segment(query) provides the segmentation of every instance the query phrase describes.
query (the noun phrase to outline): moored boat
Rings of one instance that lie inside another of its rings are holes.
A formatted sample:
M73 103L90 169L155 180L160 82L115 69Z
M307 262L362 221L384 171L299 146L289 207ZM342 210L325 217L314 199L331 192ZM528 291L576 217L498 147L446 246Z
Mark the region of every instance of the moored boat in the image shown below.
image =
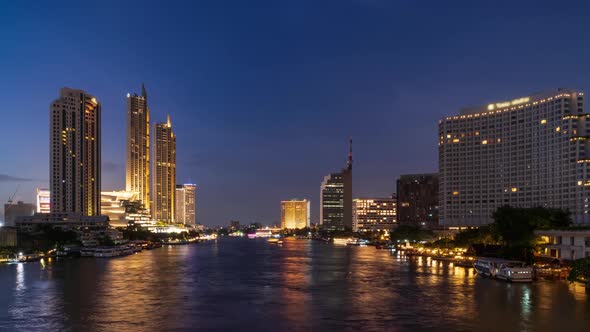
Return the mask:
M487 258L483 257L477 259L473 266L478 273L483 276L505 280L511 282L532 282L533 278L533 268L526 266L525 262L517 261L513 261L496 258Z

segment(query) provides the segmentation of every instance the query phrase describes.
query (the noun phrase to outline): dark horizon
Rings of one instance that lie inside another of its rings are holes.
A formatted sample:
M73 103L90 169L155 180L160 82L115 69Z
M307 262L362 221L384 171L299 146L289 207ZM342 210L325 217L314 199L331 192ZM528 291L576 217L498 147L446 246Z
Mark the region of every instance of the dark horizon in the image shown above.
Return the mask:
M48 187L49 165L49 106L64 86L85 90L102 102L102 190L112 190L125 188L125 94L140 93L143 82L147 90L153 122L164 121L168 113L178 140L178 183L197 183L197 219L205 225L226 225L230 221L273 223L280 220L280 201L296 197L311 200L312 222L318 222L319 188L323 177L346 166L349 136L354 140L353 197L389 197L395 190L395 179L401 174L437 172L437 120L458 113L461 108L511 99L561 87L590 91L588 82L590 43L584 36L590 24L583 15L585 2L568 3L567 11L558 3L463 3L454 7L436 2L421 4L384 1L303 1L294 3L224 1L213 5L171 1L164 7L152 1L127 3L106 1L92 8L75 1L68 5L7 3L0 5L0 25L4 51L0 61L3 78L0 82L1 109L7 120L1 122L0 207L19 188L14 200L33 201L35 187ZM130 25L129 15L139 23Z

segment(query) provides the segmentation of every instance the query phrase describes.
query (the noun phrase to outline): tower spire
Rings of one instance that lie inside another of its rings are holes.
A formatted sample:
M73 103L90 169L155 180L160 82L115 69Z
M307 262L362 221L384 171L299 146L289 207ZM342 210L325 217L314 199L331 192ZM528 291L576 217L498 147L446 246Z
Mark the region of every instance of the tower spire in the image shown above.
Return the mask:
M352 138L350 138L349 141L349 150L347 163L347 167L350 171L352 168L353 161L352 152Z
M170 116L168 113L167 118L167 125L170 129L171 127L171 123Z
M146 100L147 98L147 93L143 82L142 85L142 95Z

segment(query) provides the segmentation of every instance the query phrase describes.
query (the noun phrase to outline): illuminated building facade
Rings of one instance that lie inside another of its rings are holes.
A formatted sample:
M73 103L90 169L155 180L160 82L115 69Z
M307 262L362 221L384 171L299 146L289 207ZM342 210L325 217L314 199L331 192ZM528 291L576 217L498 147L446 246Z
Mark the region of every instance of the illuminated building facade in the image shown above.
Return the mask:
M287 201L281 201L281 229L296 229L305 228L310 226L310 202L307 200L291 200Z
M154 127L154 141L152 161L152 174L153 178L152 183L152 193L153 203L151 207L152 215L155 220L170 223L174 223L176 182L176 138L173 132L169 115L166 123L156 123Z
M139 202L139 193L124 191L105 191L101 192L101 211L102 215L106 215L112 223L122 226L126 225L128 220L129 206L134 202Z
M150 210L150 112L147 100L147 93L142 83L142 96L127 94L127 131L126 154L126 191L139 193L139 201L143 204L145 209Z
M353 231L391 231L396 225L397 204L395 198L357 198L353 200Z
M36 193L36 212L39 213L50 213L50 191L47 189L43 189L37 188Z
M439 178L437 173L427 173L425 174L415 174L401 175L396 182L397 208L397 219L399 225L406 225L430 228L437 226L439 222Z
M51 212L74 212L89 216L100 216L101 155L101 106L95 97L81 90L62 88L60 92L60 97L51 103L50 108L50 172Z
M196 225L196 191L197 187L196 184L185 184L181 185L176 185L176 208L175 219L176 223L180 223L190 225Z
M439 120L440 218L440 224L451 226L479 226L492 222L492 214L499 206L530 207L539 206L568 209L575 223L589 223L590 157L590 114L584 114L584 94L573 90L560 89L553 91L464 110L458 115Z
M332 229L352 229L352 148L352 139L350 143L347 167L343 169L340 173L333 173L324 177L320 190L320 225L325 228Z

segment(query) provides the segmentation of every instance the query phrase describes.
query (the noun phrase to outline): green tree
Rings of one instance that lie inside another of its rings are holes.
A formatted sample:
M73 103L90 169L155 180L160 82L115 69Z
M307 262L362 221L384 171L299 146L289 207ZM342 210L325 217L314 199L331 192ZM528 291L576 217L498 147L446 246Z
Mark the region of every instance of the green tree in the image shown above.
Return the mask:
M583 280L585 281L586 288L590 288L590 257L585 257L587 258L583 258L575 260L572 265L572 268L568 277L569 282L573 282Z

